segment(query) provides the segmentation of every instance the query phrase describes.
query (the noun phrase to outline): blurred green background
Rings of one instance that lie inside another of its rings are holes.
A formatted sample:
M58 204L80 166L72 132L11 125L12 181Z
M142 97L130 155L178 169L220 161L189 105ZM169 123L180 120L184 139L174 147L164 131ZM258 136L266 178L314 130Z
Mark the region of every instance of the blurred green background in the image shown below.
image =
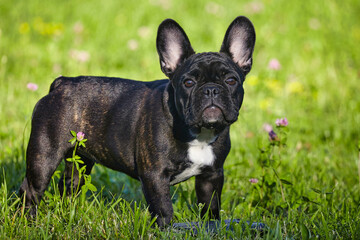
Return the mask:
M17 190L25 174L25 159L24 154L29 136L31 115L35 103L46 94L52 81L58 76L98 75L128 78L146 81L165 78L160 69L155 43L157 27L164 18L173 18L184 28L196 52L219 50L227 27L236 16L245 15L254 23L257 35L253 68L244 84L245 97L239 120L231 129L232 149L225 165L226 180L223 197L223 208L226 216L243 217L247 218L257 212L261 215L265 209L286 208L296 210L302 203L313 214L324 206L326 220L337 219L330 214L339 210L333 204L344 204L348 207L358 209L360 202L358 142L360 138L360 49L360 2L356 0L339 1L335 0L299 1L275 0L235 1L152 0L130 1L90 1L16 1L2 0L0 4L0 183L7 182L8 194ZM261 162L261 150L268 146L268 136L262 127L266 122L274 125L275 119L284 117L289 120L286 149L277 150L276 164L264 167ZM111 192L128 192L129 198L142 199L138 184L117 173L98 167L94 171L94 180L97 186L106 185L105 189ZM269 192L266 201L262 197L258 187L248 182L250 177L263 180L267 177L277 183L278 191ZM286 201L279 196L281 188L272 168L276 169L276 173L289 182L285 189ZM181 185L182 191L193 191L192 180ZM27 83L35 83L39 88L33 92L27 87ZM348 223L356 230L356 217ZM332 192L330 203L326 192ZM271 66L270 61L278 63L277 67ZM314 222L305 225L310 227Z

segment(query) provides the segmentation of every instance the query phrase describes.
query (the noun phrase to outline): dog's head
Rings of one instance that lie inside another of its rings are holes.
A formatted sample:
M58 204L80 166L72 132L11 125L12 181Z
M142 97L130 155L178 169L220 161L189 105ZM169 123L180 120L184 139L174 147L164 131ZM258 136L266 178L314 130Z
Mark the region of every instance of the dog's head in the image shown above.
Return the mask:
M230 25L226 33L219 53L209 52L196 54L192 48L189 40L183 29L173 20L169 19L162 22L158 29L157 42L157 48L160 59L161 69L169 78L174 91L174 101L177 113L184 120L185 124L191 127L213 129L224 128L237 120L240 108L242 104L244 94L243 83L247 74L250 70L252 65L252 55L255 43L255 30L250 20L242 16L236 18Z

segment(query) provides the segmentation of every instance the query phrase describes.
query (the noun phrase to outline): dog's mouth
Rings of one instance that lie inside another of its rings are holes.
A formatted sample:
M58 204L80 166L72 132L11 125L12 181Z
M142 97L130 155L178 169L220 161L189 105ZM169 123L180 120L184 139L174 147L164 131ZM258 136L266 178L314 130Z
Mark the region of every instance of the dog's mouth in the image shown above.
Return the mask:
M215 105L211 105L211 106L206 107L203 111L201 115L201 123L202 127L204 127L210 129L218 128L220 125L224 125L224 124L226 121L224 114L221 108Z
M192 111L189 109L187 113L189 114L185 119L187 125L194 128L198 128L217 129L219 130L225 127L230 125L236 121L238 116L238 111L230 111L230 110L213 103L208 104L210 105L196 111Z
M210 124L213 123L220 121L222 121L224 118L222 111L220 108L214 105L212 105L210 106L205 108L202 114L202 118L203 122L210 123Z

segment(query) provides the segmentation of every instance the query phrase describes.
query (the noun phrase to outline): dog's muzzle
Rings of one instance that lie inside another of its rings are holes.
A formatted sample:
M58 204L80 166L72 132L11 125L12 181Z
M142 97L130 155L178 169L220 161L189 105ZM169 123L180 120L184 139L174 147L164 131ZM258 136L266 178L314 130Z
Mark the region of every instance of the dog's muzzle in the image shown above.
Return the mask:
M200 92L202 92L203 96L203 102L205 106L203 110L202 109L201 117L202 125L207 128L212 128L216 127L216 125L223 123L225 119L223 111L221 107L216 104L219 100L221 92L221 90L219 86L215 84L206 84L202 89Z
M214 124L218 122L222 122L224 121L224 117L221 109L218 107L214 105L212 105L206 108L205 109L202 114L202 120L204 124Z

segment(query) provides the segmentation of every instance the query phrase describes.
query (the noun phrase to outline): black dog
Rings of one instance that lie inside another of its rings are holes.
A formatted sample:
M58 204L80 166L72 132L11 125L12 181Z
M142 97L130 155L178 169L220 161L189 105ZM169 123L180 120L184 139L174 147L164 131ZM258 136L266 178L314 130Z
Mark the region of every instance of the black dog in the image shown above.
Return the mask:
M229 126L237 120L244 94L243 83L252 65L252 57L255 41L255 31L251 21L242 16L235 19L228 28L219 53L212 52L195 54L183 29L173 20L167 19L159 26L157 38L157 48L160 59L161 69L169 79L150 82L142 82L117 78L82 76L74 78L59 77L52 83L49 94L38 102L33 113L31 134L27 150L27 161L26 176L20 190L21 195L26 193L26 208L38 204L54 172L62 160L72 153L74 147L68 142L70 130L81 131L85 133L88 140L87 147L78 149L78 153L86 166L86 173L89 174L94 163L99 163L114 170L121 171L141 181L143 191L153 217L157 216L157 225L162 226L169 223L173 215L173 211L169 187L196 175L195 184L198 202L204 204L202 216L209 210L212 218L219 219L220 198L224 180L223 165L230 149ZM67 188L66 192L71 192L72 163L66 162L65 172L59 183L60 190L64 192L63 185ZM83 183L75 171L74 188Z

